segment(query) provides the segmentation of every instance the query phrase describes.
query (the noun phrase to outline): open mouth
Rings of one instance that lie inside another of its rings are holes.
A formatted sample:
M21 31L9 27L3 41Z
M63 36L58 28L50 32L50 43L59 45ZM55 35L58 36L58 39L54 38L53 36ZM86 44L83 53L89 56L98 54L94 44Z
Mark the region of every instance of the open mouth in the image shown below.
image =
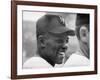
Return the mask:
M60 47L57 52L57 54L59 57L63 57L64 58L65 57L65 53L68 47L66 46L62 47Z
M64 58L65 56L65 52L67 49L68 48L64 49L66 48L62 48L58 50L57 53L58 57L60 58Z
M58 64L62 64L64 60L65 56L65 51L61 52L62 51L58 51L57 55L57 59L56 59Z
M57 55L60 55L58 56L63 58L65 56L65 52L61 52L59 51Z

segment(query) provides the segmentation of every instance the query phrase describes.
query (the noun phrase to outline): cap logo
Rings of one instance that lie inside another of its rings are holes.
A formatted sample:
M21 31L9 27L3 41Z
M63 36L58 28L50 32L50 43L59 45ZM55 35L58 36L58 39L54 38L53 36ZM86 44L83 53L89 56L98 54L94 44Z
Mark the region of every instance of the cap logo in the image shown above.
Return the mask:
M64 24L65 24L64 18L63 18L60 16L59 15L60 22Z

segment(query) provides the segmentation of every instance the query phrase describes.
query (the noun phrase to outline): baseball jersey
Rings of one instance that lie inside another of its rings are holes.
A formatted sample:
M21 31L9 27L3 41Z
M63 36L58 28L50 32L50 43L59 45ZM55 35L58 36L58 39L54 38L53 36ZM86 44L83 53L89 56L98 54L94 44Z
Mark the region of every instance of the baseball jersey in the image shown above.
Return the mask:
M30 68L28 69L33 68L52 68L52 67L47 61L40 57L33 57L31 58L24 63L23 68Z

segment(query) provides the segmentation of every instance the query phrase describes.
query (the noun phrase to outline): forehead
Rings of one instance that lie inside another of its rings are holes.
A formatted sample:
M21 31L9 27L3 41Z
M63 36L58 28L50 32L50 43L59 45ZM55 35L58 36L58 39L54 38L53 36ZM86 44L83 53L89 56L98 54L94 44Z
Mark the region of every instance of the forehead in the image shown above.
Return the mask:
M89 29L89 24L84 24L79 26L82 28L90 30Z
M82 25L80 29L81 30L88 30L87 25Z

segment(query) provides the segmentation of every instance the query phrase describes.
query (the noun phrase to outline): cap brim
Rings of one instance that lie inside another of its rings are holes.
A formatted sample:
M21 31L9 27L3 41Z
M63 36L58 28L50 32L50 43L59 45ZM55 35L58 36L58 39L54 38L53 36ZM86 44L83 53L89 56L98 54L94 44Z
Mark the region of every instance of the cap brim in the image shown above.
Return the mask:
M70 36L74 36L75 35L75 31L70 29L66 27L57 27L59 28L55 28L52 30L50 32L58 34L63 33L67 32L65 33Z
M67 34L67 35L71 36L75 36L75 31L74 30L70 30L66 32Z

